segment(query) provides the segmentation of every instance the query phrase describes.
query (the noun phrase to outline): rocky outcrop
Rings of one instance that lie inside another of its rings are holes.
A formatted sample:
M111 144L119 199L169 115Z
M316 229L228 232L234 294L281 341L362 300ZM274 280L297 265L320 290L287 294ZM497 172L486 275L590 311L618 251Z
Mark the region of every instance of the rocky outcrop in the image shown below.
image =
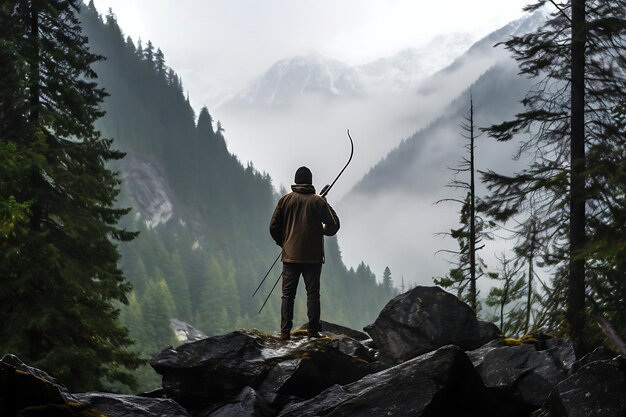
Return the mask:
M64 385L43 371L26 365L14 355L5 355L0 362L0 416L45 416L100 417L104 416L113 417L124 417L128 416L139 417L159 416L190 417L183 407L171 400L105 393L83 393L71 394Z
M399 363L449 344L453 344L465 350L475 349L497 337L497 329L493 324L481 323L468 305L462 302L456 297L438 287L425 287L419 286L392 299L383 309L374 323L363 329L371 336L379 350L381 360L393 364Z
M626 361L622 357L606 360L594 360L594 358L605 356L605 353L593 352L590 357L582 358L581 363L573 367L570 375L555 386L540 410L532 414L533 417L615 417L626 416Z
M209 404L227 400L235 396L246 386L256 386L267 371L264 366L263 353L264 346L261 337L240 331L236 331L222 336L213 337L190 343L184 344L177 348L169 348L156 355L149 364L163 377L163 385L166 395L189 409L199 409Z
M283 410L279 417L309 417L327 415L335 417L368 416L451 416L455 415L474 416L489 416L488 394L473 366L463 351L455 346L447 346L436 351L416 358L375 374L369 375L354 383L343 386L336 385L325 391L313 399L289 406Z
M13 355L6 355L0 362L0 416L19 416L148 417L153 416L192 417L314 417L442 416L489 417L575 417L626 416L626 361L604 347L575 362L571 342L546 336L520 338L518 346L508 346L513 340L491 338L497 329L492 324L478 321L469 308L438 288L418 287L390 302L368 330L374 339L358 340L343 333L364 338L357 332L324 325L322 339L309 339L304 331L296 331L289 342L281 342L277 336L253 331L240 331L190 342L176 348L169 348L154 357L150 364L163 376L163 389L138 396L103 393L71 393L58 381L43 371L26 365ZM455 344L438 346L451 338Z
M526 406L531 411L542 405L555 385L565 378L575 359L572 343L559 339L552 339L542 343L543 350L538 350L536 344L525 344L517 346L499 346L494 342L468 354L481 377L484 384L488 387L506 388L512 390Z
M246 387L257 390L272 407L279 408L291 401L311 398L334 384L345 384L353 382L378 369L369 365L373 358L367 349L357 341L346 336L326 337L319 339L310 339L304 336L296 336L287 344L281 344L275 336L240 331L221 336L212 337L173 348L166 349L152 359L151 364L157 372L163 375L163 386L166 395L194 412L211 408L235 397Z

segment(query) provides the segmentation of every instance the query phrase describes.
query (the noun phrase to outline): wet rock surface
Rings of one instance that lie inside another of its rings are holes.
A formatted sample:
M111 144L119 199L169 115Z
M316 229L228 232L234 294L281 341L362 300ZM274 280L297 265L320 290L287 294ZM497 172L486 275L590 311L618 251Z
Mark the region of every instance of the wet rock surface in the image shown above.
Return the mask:
M79 402L98 412L110 417L124 417L128 416L139 417L161 416L178 417L191 417L181 405L170 399L160 399L126 395L97 392L92 393L80 393L75 395Z
M149 363L163 378L163 386L166 395L189 409L202 408L208 404L226 400L235 396L246 386L255 386L268 370L264 365L263 353L264 345L261 337L240 331L236 331L225 335L208 338L182 345L177 348L169 348L156 355Z
M203 411L196 415L199 417L268 417L274 414L272 410L265 401L255 390L250 387L244 387L240 394L231 401Z
M357 340L362 341L370 338L366 333L352 329L348 327L333 323L321 320L320 323L322 328L321 332L325 334L338 335L344 335ZM306 323L300 327L301 331L307 328L307 323Z
M455 346L448 346L375 374L369 375L354 383L343 386L335 385L311 400L289 406L282 411L280 417L339 416L410 416L461 415L468 416L489 415L486 390L468 358L462 350Z
M497 334L497 328L493 325L479 322L471 308L456 297L438 287L425 287L419 286L392 299L383 309L374 323L364 328L371 336L379 350L381 361L396 364L447 345L453 344L466 350L475 349L495 338Z
M281 342L274 336L242 331L236 331L223 336L217 336L186 344L179 347L166 349L154 357L150 364L163 376L163 386L166 396L175 400L194 413L232 399L246 387L256 390L274 407L280 408L290 401L311 398L334 384L345 384L353 382L379 369L369 364L374 360L368 349L359 342L346 336L325 337L316 339L306 337L306 332L296 332L289 343Z
M608 349L600 348L578 361L574 360L572 345L567 340L525 336L521 339L492 339L496 328L492 323L477 321L470 308L438 288L417 287L391 301L368 329L373 339L341 326L323 324L322 339L307 338L306 331L294 331L290 341L282 343L277 336L256 331L238 331L194 341L163 350L150 363L163 377L163 388L137 396L106 393L70 393L63 384L43 371L25 364L13 355L6 355L0 362L0 416L49 416L120 417L125 416L222 417L367 416L564 417L626 416L626 361Z
M522 401L530 407L536 408L542 405L555 385L566 377L574 361L573 346L568 342L558 339L548 341L545 350L538 350L534 344L525 344L517 346L485 346L476 351L469 354L473 358L473 362L485 385L489 387L501 387L510 388L521 397Z
M595 360L587 359L585 364L579 367L566 378L557 384L540 410L532 414L533 417L619 417L626 416L626 361L621 357L609 360Z

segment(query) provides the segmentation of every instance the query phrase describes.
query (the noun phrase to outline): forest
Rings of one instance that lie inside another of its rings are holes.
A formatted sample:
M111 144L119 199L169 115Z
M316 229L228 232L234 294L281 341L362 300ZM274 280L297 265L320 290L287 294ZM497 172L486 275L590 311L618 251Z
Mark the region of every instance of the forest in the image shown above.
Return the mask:
M62 370L58 374L84 390L107 384L110 389L127 390L126 385L147 391L160 385L160 377L144 362L163 348L179 343L169 322L173 318L185 321L210 336L241 328L277 331L280 317L280 291L275 291L261 314L257 312L281 270L277 266L256 298L251 295L280 250L269 237L268 224L278 196L269 176L243 164L227 149L224 127L204 108L195 116L178 75L165 64L164 54L149 41L144 45L124 37L112 12L102 17L92 5L53 3L37 12L47 24L37 31L40 41L10 46L24 48L23 56L8 49L16 64L29 68L32 44L41 43L42 69L32 71L17 84L24 90L10 92L13 99L34 93L33 83L37 83L42 110L25 102L19 132L41 123L41 147L49 141L59 145L60 156L45 158L46 151L23 138L23 142L3 141L3 166L10 177L3 177L3 254L16 262L29 257L22 244L44 245L62 260L71 259L78 269L63 269L54 256L39 265L41 271L28 270L30 281L14 263L6 261L2 277L21 277L14 285L30 297L28 302L12 297L12 284L6 283L6 318L20 326L20 330L4 327L3 351L14 351L43 367ZM322 291L323 319L358 328L370 323L383 305L396 294L389 275L383 284L364 262L355 269L344 267L336 239L327 239ZM42 195L25 180L35 168L51 181ZM97 358L92 367L64 368L67 360L80 364L74 352L80 350ZM295 325L306 324L306 299L297 298ZM33 19L31 6L16 5L13 12L25 22ZM73 341L77 336L109 341L97 349ZM47 223L60 227L56 219L71 219L78 224L63 223L59 236L50 236ZM68 74L49 73L46 66L61 59ZM108 313L97 321L76 319L84 311ZM34 214L41 217L36 240L31 229ZM43 347L30 344L33 336L47 341ZM50 316L41 312L57 309L60 304L65 306ZM41 285L37 276L49 276L47 284ZM37 167L40 157L52 164ZM47 297L52 290L59 293L59 299ZM139 369L128 373L120 365ZM160 223L157 216L173 216ZM83 174L97 168L92 178ZM40 113L44 120L36 122L35 113ZM80 219L90 219L88 229ZM73 250L82 246L89 254ZM58 81L67 79L73 83L66 85ZM88 287L76 279L92 282ZM39 254L38 246L28 247ZM101 303L91 305L92 297ZM77 310L72 315L65 308Z
M205 106L196 116L179 75L167 65L163 52L151 43L125 37L112 11L102 17L93 5L74 0L4 1L0 7L0 221L0 311L4 320L0 332L0 351L15 353L30 364L50 371L74 390L106 389L125 392L154 389L161 382L146 361L163 348L179 343L169 321L174 318L183 320L210 336L241 328L278 332L280 294L276 290L262 314L257 313L279 270L275 269L259 297L250 297L279 251L266 230L273 208L282 192L275 189L270 176L239 160L227 148L227 127L216 121ZM572 0L559 5L544 26L535 32L511 38L503 43L517 61L521 75L535 81L522 101L524 111L483 130L492 139L485 147L517 140L524 169L511 175L473 166L480 121L474 120L472 101L460 133L466 140L467 155L453 173L451 187L459 193L460 222L447 233L459 243L451 270L434 281L468 303L479 316L490 306L500 313L491 318L507 337L542 331L571 338L578 358L600 344L621 350L626 332L626 197L626 3L620 0L598 1ZM338 239L326 239L326 259L322 279L322 312L325 320L360 329L371 322L386 303L398 294L388 267L377 276L364 261L355 269L344 266ZM501 266L486 268L480 255L484 240L495 239L504 230L515 244L511 254L501 256ZM297 298L296 324L307 322L305 299ZM487 295L480 296L477 283L491 278L494 283ZM477 196L476 182L485 183L488 193ZM548 2L542 0L526 8L531 13Z

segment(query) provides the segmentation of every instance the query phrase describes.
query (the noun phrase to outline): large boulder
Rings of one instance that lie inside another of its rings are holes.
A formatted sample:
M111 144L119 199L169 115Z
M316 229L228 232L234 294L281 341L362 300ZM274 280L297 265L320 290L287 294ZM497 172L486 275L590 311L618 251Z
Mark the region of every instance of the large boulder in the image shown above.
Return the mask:
M491 324L479 321L470 307L451 294L438 287L429 287L419 286L392 299L383 309L374 323L363 329L371 335L380 353L380 359L385 362L395 364L399 363L449 344L457 345L465 350L475 349L495 338L497 334L497 327Z
M541 406L554 386L566 377L575 360L572 343L562 339L553 339L542 343L546 350L538 350L534 344L525 344L517 346L500 346L496 343L490 343L468 354L480 375L485 386L511 389L527 407L531 411Z
M626 361L621 356L610 360L601 360L581 359L583 365L573 367L574 371L570 375L555 386L542 408L533 414L534 417L621 417L626 416Z
M11 354L7 354L0 361L0 416L47 416L100 417L101 413L80 401L75 394L71 394L62 383L42 370L26 365L18 358Z
M203 411L196 415L196 417L267 417L275 414L271 408L267 405L265 401L255 390L250 387L244 387L237 397L226 403L215 406Z
M84 404L108 417L150 417L157 416L180 417L191 417L184 408L172 400L166 399L149 398L137 396L116 394L100 392L91 392L89 393L78 393L73 395L83 404Z
M246 386L256 386L265 374L267 370L263 356L264 343L260 336L240 331L236 331L221 336L217 336L182 345L177 348L169 348L156 355L149 363L163 378L163 385L166 395L191 410L202 409L209 404L227 400L235 396Z
M372 373L373 369L366 360L353 356L349 353L344 353L343 348L352 353L353 345L359 342L344 336L337 338L327 338L309 341L288 351L285 355L274 360L275 364L270 371L259 388L260 391L308 399L313 397L334 384L347 384L358 380L367 374ZM346 339L350 340L352 344L346 345Z
M398 416L451 416L455 415L472 416L488 416L497 415L490 404L486 390L465 353L457 346L447 346L438 350L377 373L369 375L356 382L343 386L335 385L310 400L287 406L278 416L283 417L309 417L318 416L349 417L357 416L361 417Z
M311 398L334 384L345 384L353 382L380 368L370 364L373 359L368 350L357 341L346 336L328 337L313 339L297 335L288 343L280 343L276 336L238 331L222 336L212 337L173 348L166 349L152 359L151 364L163 377L163 386L166 396L178 402L194 414L203 410L211 410L225 402L230 402L247 386L259 392L273 408L280 409L290 401Z

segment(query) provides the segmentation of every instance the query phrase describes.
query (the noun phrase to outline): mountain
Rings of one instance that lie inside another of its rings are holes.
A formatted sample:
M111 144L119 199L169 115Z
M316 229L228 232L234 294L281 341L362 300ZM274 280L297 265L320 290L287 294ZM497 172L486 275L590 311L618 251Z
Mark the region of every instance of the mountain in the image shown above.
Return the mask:
M369 91L374 92L390 91L394 92L415 89L424 79L451 64L455 59L463 54L473 43L474 39L470 34L460 34L439 35L422 47L405 49L392 56L378 59L355 68L363 83Z
M114 138L114 146L127 153L122 161L112 167L120 173L121 193L117 203L122 207L133 207L121 226L141 232L135 240L120 245L122 270L133 286L127 306L122 306L121 317L141 353L147 357L169 345L177 343L169 322L172 318L184 320L209 336L243 327L278 332L280 312L280 289L275 291L261 314L257 312L279 274L279 267L274 270L258 295L252 299L252 294L279 251L267 232L269 220L278 197L267 174L259 172L250 164L244 165L228 150L223 125L214 121L206 107L196 116L184 94L180 77L166 65L162 52L150 43L135 45L130 38L125 39L111 11L102 19L92 3L81 9L81 22L92 51L107 58L94 65L99 84L109 93L103 105L106 115L96 124L104 136ZM322 317L326 320L358 328L372 321L381 306L394 295L394 290L378 283L370 268L362 263L357 269L346 269L336 239L326 239L326 262L322 275ZM302 287L296 301L295 324L306 323L306 298ZM138 374L143 389L155 388L159 380L149 368L143 368Z
M403 275L407 281L422 284L430 284L433 276L442 276L448 269L448 263L444 254L434 255L439 250L454 249L455 241L443 241L438 234L447 231L458 223L458 207L451 203L433 204L442 199L458 197L447 185L453 178L453 174L448 167L456 167L464 156L466 140L462 137L460 125L469 110L470 94L473 98L475 109L474 119L479 128L508 119L523 108L519 102L530 88L530 80L519 76L516 64L503 48L492 46L513 34L523 34L536 27L545 19L543 13L539 12L509 24L477 42L450 65L423 81L418 88L418 93L424 102L444 103L430 123L404 139L361 178L339 204L339 210L353 214L351 221L344 230L342 237L344 259L350 264L355 254L367 254L369 262L376 268L386 265L395 271L396 285L399 276ZM516 144L498 144L486 137L480 137L477 142L476 163L478 170L493 169L500 172L510 172L517 162L511 160ZM488 252L502 249L488 245L484 252L488 261L494 258ZM485 191L479 187L479 194Z
M223 104L225 108L245 105L250 106L279 106L288 104L301 95L316 94L338 98L362 98L366 95L383 92L398 91L415 88L420 81L448 65L472 44L472 37L467 34L440 35L426 45L419 48L406 49L390 57L381 58L366 64L352 67L339 61L314 53L304 56L297 56L277 62L248 86Z
M232 101L250 105L279 105L288 103L297 94L323 94L333 96L357 97L361 92L363 87L356 71L345 64L318 54L312 54L308 56L298 56L277 62L273 65L249 87L235 96Z

